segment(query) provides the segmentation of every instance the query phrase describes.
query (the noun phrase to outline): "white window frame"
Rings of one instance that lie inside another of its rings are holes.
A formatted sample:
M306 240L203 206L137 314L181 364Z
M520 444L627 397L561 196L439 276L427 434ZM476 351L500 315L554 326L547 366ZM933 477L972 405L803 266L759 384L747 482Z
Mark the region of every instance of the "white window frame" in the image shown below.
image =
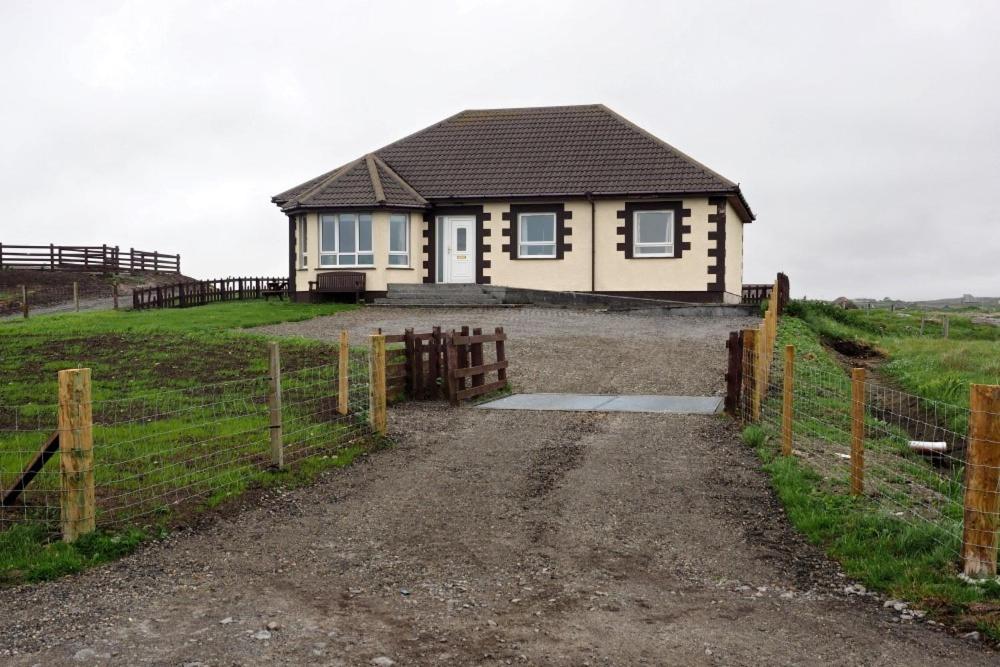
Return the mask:
M675 257L676 240L674 239L675 231L675 211L671 209L657 209L655 210L639 210L633 211L633 258L671 258ZM641 214L660 213L668 214L667 233L667 240L663 242L640 242L639 228ZM639 253L640 247L668 246L667 252L659 253Z
M308 218L306 214L298 217L298 230L299 234L298 238L299 248L299 269L308 269Z
M374 268L374 233L373 214L365 212L346 212L340 213L320 214L319 219L319 269L328 268ZM340 219L345 216L353 217L354 227L355 249L349 252L340 252ZM334 217L334 250L324 250L324 218ZM370 235L372 246L364 251L360 247L360 228L362 216L368 216L368 223L371 227ZM372 256L372 262L367 264L356 263L359 255L368 255ZM354 264L346 264L341 262L341 257L352 256L356 259ZM333 262L329 264L323 264L324 257L333 257Z
M519 213L517 222L518 242L517 255L519 259L553 259L557 258L557 212L539 211ZM523 221L525 216L538 216L541 215L547 215L551 216L552 221L553 241L524 241L524 232ZM552 254L523 254L521 249L525 246L552 246Z
M390 213L389 217L388 252L388 268L410 268L410 228L411 222L409 213ZM392 224L393 218L398 216L403 218L404 223L403 227L404 231L404 251L392 251ZM404 257L404 262L400 264L392 264L392 257Z

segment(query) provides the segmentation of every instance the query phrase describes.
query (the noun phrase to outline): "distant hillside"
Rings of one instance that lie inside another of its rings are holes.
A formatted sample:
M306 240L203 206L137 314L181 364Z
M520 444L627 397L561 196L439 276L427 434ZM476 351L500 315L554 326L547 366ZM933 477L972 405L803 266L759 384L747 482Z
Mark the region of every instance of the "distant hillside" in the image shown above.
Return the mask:
M867 308L869 303L873 307L887 308L891 305L898 307L912 307L933 310L941 310L961 308L980 308L988 310L1000 309L1000 297L978 297L970 295L965 295L961 297L926 300L902 300L887 298L880 299L862 298L856 298L850 299L861 308Z

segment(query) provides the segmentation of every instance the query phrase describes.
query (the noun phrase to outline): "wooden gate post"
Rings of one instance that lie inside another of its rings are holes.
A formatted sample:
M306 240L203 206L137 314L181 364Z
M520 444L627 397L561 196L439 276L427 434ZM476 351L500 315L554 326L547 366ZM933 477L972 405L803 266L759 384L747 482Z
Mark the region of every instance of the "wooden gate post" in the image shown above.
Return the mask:
M113 309L118 311L119 307L119 282L116 278L113 282L112 289L113 305Z
M386 357L385 336L378 334L370 336L370 410L369 415L370 423L374 432L382 435L386 434L387 426L386 366Z
M750 351L751 357L748 364L749 380L750 422L757 422L760 416L761 398L761 383L758 339L761 333L754 329L745 329L743 333L744 349Z
M78 282L74 281L72 284L73 292L73 296L74 308L76 312L80 312L79 293L79 289Z
M852 368L851 380L851 450L850 454L851 470L851 493L855 496L863 495L864 489L864 448L865 384L866 372L864 368Z
M793 345L786 345L784 361L783 396L782 425L782 455L791 456L793 449L793 390L794 358L795 354Z
M725 412L734 418L738 416L739 403L741 392L743 355L742 338L738 332L731 332L726 344L728 352L728 365L725 377L727 389L725 401Z
M270 342L269 347L269 387L267 395L270 421L270 444L272 464L280 470L284 468L283 449L282 403L280 349L278 342Z
M448 398L451 405L456 406L460 404L457 396L458 388L458 381L453 372L459 368L458 361L458 352L454 343L455 331L451 330L445 337L445 368L443 373L446 379L446 383Z
M505 341L501 339L496 341L496 359L498 363L506 361L505 350ZM497 372L499 382L507 382L507 371L506 367L502 367ZM501 338L504 334L503 327L495 327L495 335Z
M347 330L342 330L340 336L338 358L338 410L341 415L348 415L349 407L349 339Z
M742 372L742 383L739 409L744 420L752 420L752 414L748 415L748 410L752 401L755 381L753 356L755 349L755 341L756 331L752 329L742 329L741 334L741 341L743 353L741 360Z
M29 307L26 286L22 284L21 288L22 306L23 319L29 319Z
M994 577L997 573L997 551L998 529L1000 525L1000 385L975 385L970 386L970 418L965 480L962 556L964 574L971 577Z
M95 484L93 450L91 386L91 369L71 369L58 372L58 392L59 402L58 421L60 452L61 486L61 524L63 540L70 543L95 529Z

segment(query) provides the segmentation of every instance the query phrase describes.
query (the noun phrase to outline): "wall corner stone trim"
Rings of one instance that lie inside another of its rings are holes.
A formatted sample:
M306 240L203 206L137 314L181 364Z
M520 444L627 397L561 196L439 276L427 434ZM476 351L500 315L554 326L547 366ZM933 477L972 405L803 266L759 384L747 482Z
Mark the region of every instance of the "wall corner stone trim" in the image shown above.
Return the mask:
M715 257L715 266L709 266L707 272L715 278L706 284L709 292L725 292L726 256L726 208L727 202L725 197L709 197L709 206L715 208L714 212L710 213L707 217L709 225L708 239L716 241L716 247L708 250L708 257Z

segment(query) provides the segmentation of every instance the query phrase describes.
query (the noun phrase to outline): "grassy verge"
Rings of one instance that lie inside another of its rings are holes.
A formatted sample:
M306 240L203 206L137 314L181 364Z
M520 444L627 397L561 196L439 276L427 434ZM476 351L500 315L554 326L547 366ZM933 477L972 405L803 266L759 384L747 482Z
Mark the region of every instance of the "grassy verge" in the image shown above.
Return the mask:
M866 493L856 499L849 494L849 468L845 459L850 443L850 396L848 376L824 345L814 322L785 316L779 328L778 345L794 344L796 351L794 415L795 457L780 457L780 398L775 391L763 403L761 424L746 428L743 439L757 451L793 524L813 542L842 563L846 573L872 588L916 603L939 617L964 629L983 632L1000 641L1000 584L991 581L977 588L957 578L962 516L962 470L939 470L907 448L907 433L869 413L866 417Z
M811 302L792 302L789 313L798 317L826 342L847 341L857 342L876 349L889 359L879 369L891 378L904 390L928 400L950 403L964 408L968 407L969 383L1000 384L1000 327L973 323L972 318L978 311L958 314L915 310L844 310L824 304ZM949 338L943 338L943 317L949 318ZM924 332L921 336L921 319L925 319Z
M296 463L289 471L268 471L266 392L267 340L238 329L335 313L355 307L254 301L213 305L183 310L100 312L48 316L0 323L0 487L5 488L55 425L56 371L66 368L90 367L93 374L95 461L99 532L71 546L51 542L58 512L58 461L53 458L15 507L0 511L0 547L0 583L45 579L122 555L142 539L188 519L191 514L224 504L250 488L303 484L325 469L348 464L374 444L356 437L365 432L363 414L340 420L335 413L335 347L303 339L282 342L286 458ZM366 369L352 366L352 375L367 377Z

